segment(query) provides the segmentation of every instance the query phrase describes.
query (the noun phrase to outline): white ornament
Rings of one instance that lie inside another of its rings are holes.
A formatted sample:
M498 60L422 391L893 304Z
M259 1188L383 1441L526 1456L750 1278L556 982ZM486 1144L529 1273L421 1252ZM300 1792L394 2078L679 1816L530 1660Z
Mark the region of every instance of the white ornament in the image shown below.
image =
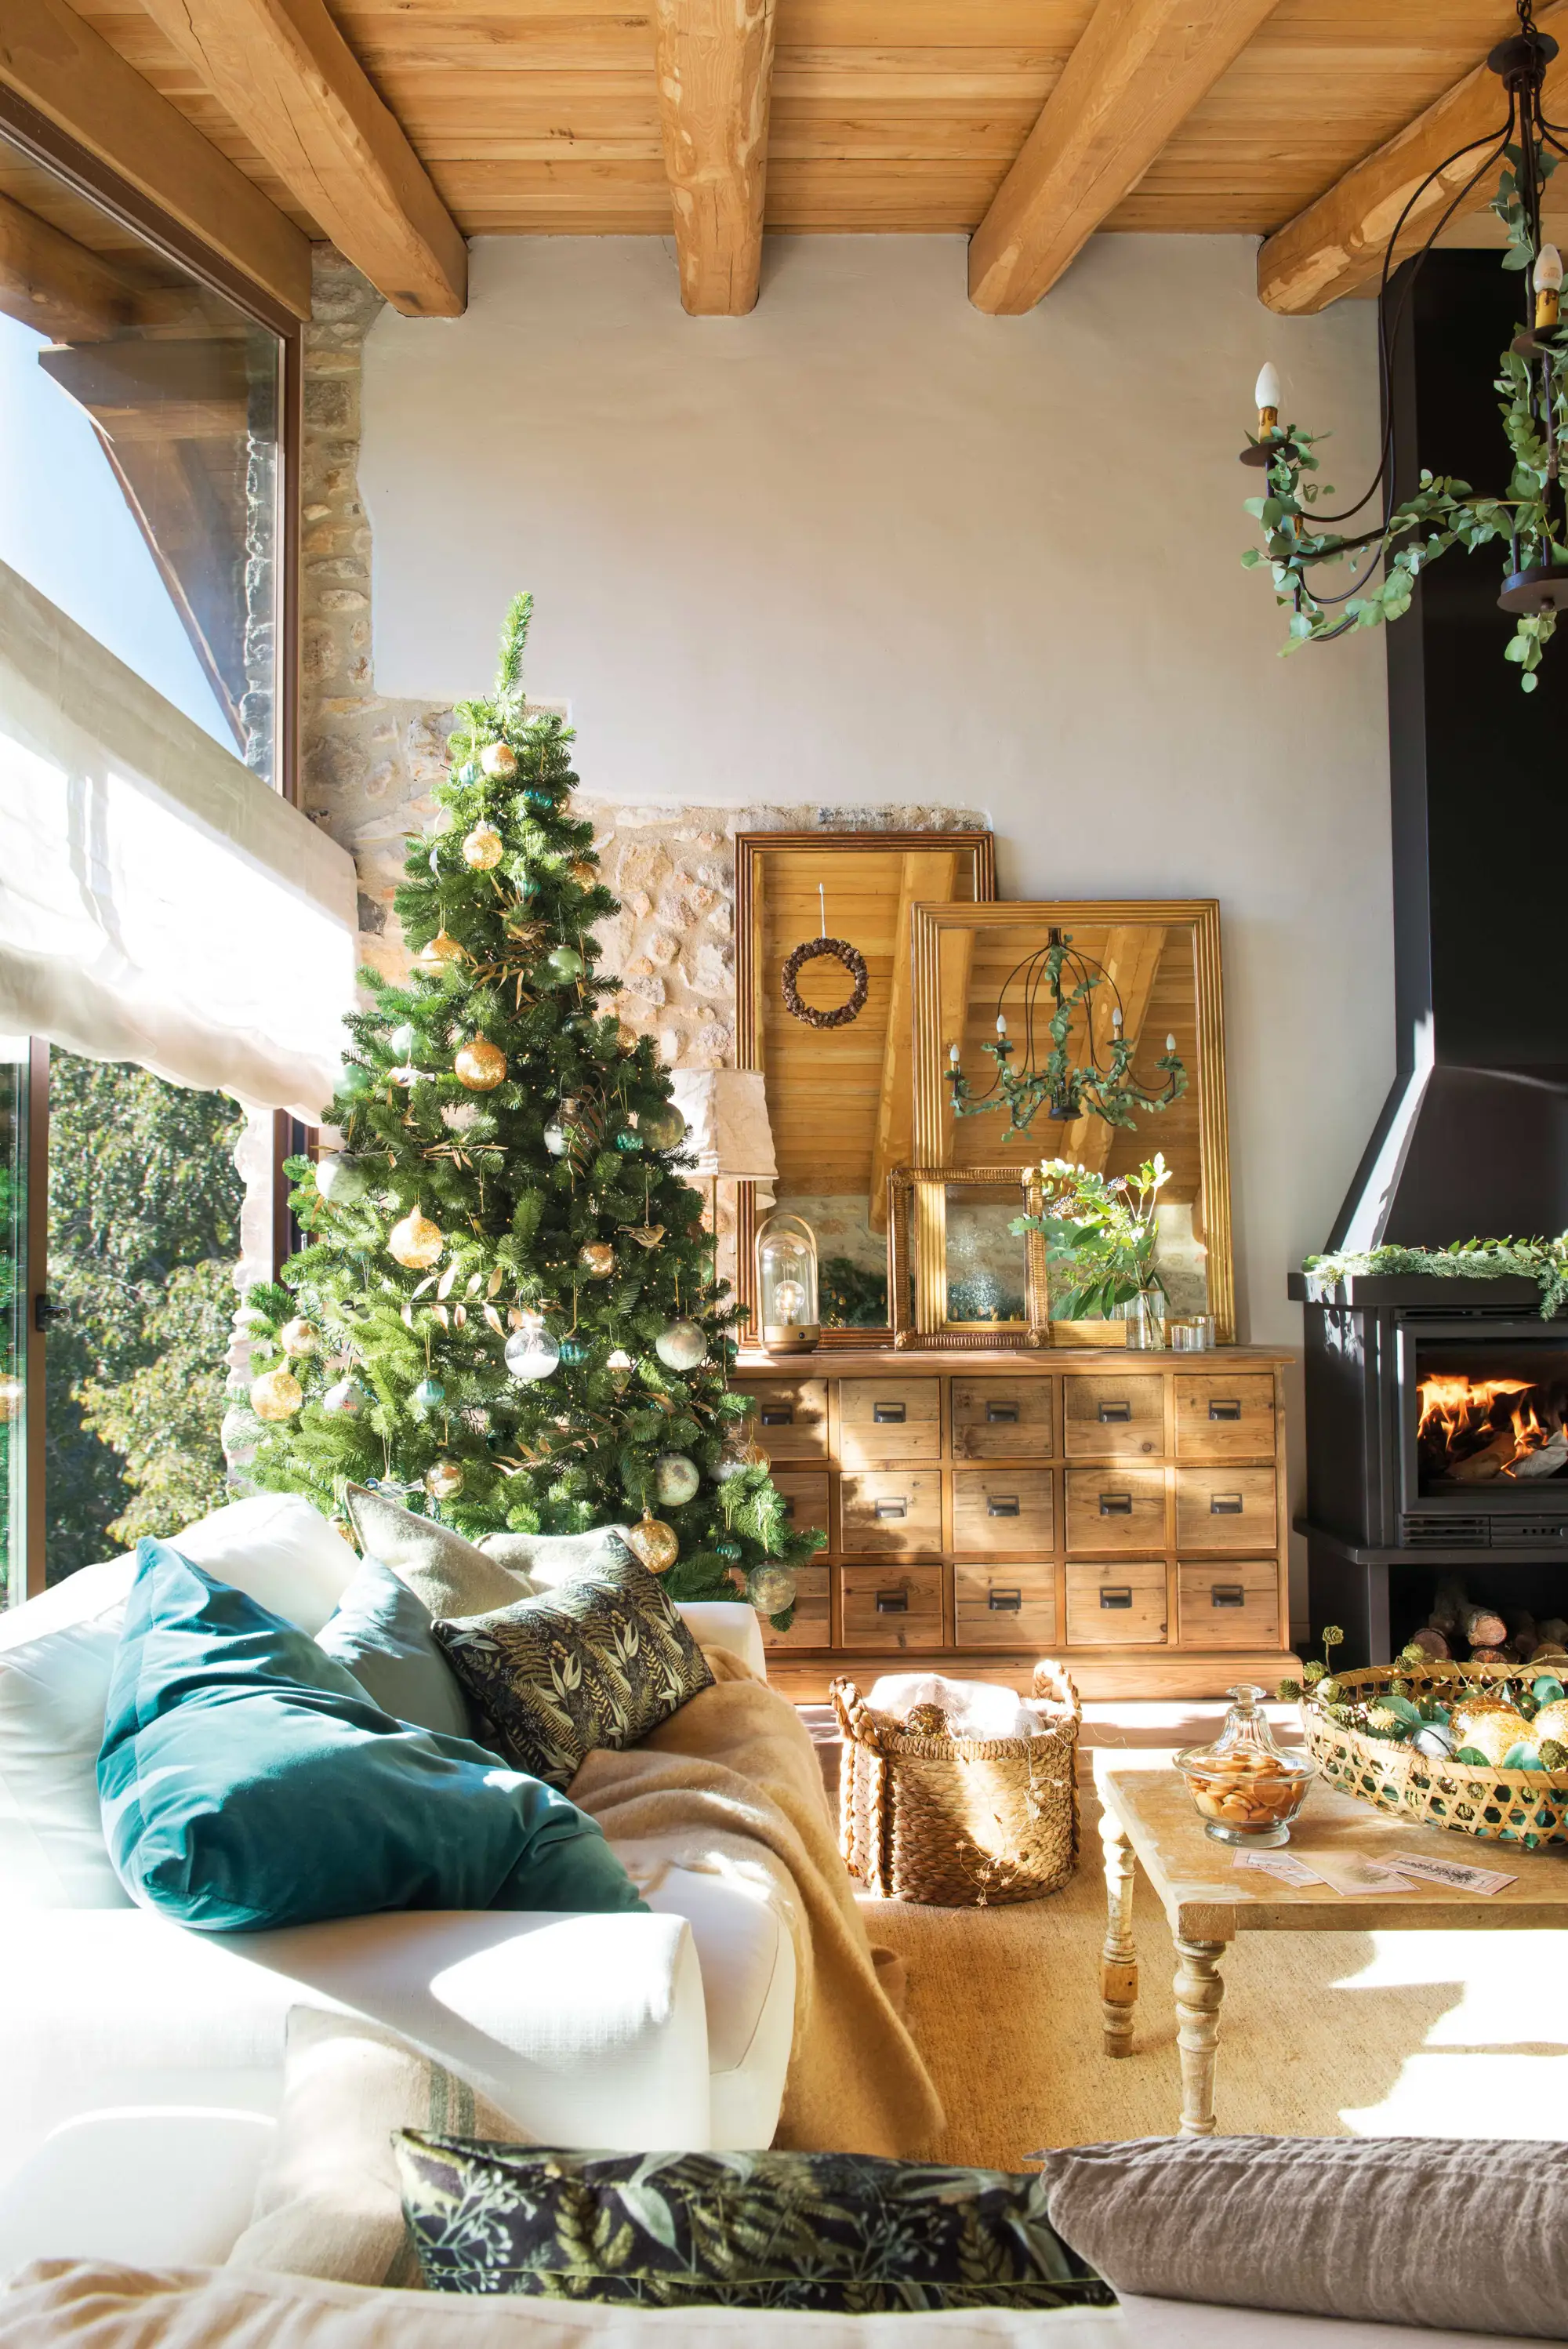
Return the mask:
M689 1319L681 1318L672 1321L660 1331L655 1340L655 1350L665 1366L677 1371L691 1371L703 1361L707 1351L707 1339L701 1328Z
M368 1399L363 1388L351 1377L345 1377L329 1387L322 1396L322 1410L328 1415L353 1418L359 1416L366 1407Z
M530 1316L507 1340L502 1353L509 1376L520 1382L531 1382L551 1376L560 1361L560 1346L541 1319Z
M693 1498L700 1484L699 1472L687 1455L672 1452L659 1454L655 1461L655 1495L662 1506L680 1506Z

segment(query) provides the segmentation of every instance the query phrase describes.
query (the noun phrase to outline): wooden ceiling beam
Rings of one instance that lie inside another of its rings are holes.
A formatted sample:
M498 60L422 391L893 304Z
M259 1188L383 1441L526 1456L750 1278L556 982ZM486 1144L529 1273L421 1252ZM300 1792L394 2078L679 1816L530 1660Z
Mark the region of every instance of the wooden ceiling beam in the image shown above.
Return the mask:
M311 245L302 232L181 113L62 0L5 0L0 14L0 81L256 284L298 319L309 318L311 307Z
M0 310L56 343L104 341L127 329L135 313L136 295L129 280L104 260L7 196L0 192Z
M990 315L1019 315L1032 308L1060 277L1094 231L1140 180L1188 114L1226 70L1275 5L1275 0L1100 0L1034 127L969 244L969 295L973 305Z
M1258 293L1264 305L1282 315L1309 315L1365 286L1380 273L1387 243L1402 212L1425 180L1460 150L1505 125L1509 102L1499 78L1483 62L1264 242L1258 255ZM1414 206L1399 239L1397 260L1419 247L1486 155L1484 146L1457 157ZM1544 11L1538 27L1568 46L1568 0ZM1547 107L1568 97L1568 67L1560 64L1547 74ZM1460 210L1482 208L1495 192L1497 174L1487 172Z
M755 307L759 278L774 44L775 0L657 0L655 63L663 151L672 202L683 307L693 316L743 316Z
M467 244L397 119L377 95L322 0L146 0L149 13L325 234L398 312L407 316L455 316L467 305Z

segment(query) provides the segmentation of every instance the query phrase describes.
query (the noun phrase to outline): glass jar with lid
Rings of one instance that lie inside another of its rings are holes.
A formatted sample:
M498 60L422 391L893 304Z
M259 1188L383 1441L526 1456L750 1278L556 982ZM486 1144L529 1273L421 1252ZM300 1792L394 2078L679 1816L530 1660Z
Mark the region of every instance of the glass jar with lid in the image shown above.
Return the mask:
M798 1216L780 1210L769 1215L758 1229L755 1240L761 1344L769 1352L791 1352L814 1349L820 1339L817 1244L810 1225Z
M1254 1684L1241 1684L1226 1692L1234 1701L1212 1744L1184 1749L1174 1759L1209 1836L1222 1842L1268 1847L1288 1842L1290 1824L1304 1804L1315 1767L1305 1754L1287 1751L1276 1744L1261 1704L1266 1691Z

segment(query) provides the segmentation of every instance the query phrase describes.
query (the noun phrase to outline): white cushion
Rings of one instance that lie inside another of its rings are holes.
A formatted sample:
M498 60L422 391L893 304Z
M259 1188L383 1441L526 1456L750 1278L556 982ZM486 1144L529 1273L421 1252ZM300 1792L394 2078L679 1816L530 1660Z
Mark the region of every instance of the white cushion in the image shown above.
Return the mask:
M756 1609L744 1602L708 1601L679 1604L677 1610L700 1647L729 1651L738 1656L758 1678L767 1679L767 1652L761 1631L761 1620Z
M96 1767L109 1681L136 1559L129 1555L86 1568L0 1619L0 1906L105 1908L129 1905L108 1861L99 1823ZM325 1624L358 1563L350 1547L308 1499L295 1495L263 1494L226 1506L172 1537L177 1547L207 1571L314 1635Z
M703 1988L692 1930L677 1915L572 1915L539 1912L397 1912L227 1937L194 1933L148 1910L42 1911L8 1922L0 1951L0 2177L20 2163L55 2127L89 2109L145 2104L277 2109L290 2007L310 2005L359 2013L401 2036L470 2083L541 2141L633 2149L707 2147L710 2125L707 2044Z
M272 2121L253 2112L138 2107L85 2115L53 2132L0 2192L0 2279L7 2279L34 2258L94 2259L144 2265L217 2265L223 2261L249 2220L263 2162L274 2133Z

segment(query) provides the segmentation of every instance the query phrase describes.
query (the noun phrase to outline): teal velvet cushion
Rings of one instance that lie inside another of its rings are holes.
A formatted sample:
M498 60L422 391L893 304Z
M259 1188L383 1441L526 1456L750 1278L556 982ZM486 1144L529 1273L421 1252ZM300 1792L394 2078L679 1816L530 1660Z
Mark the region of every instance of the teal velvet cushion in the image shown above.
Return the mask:
M789 2152L613 2153L521 2147L404 2130L394 2139L407 2220L426 2287L431 2291L620 2302L666 2308L719 2306L856 2313L996 2308L1032 2311L1113 2303L1114 2294L1052 2228L1039 2177L845 2155Z
M356 1680L305 1634L232 1588L213 1581L168 1545L143 1540L113 1671L98 1772L105 1837L116 1872L132 1899L200 1930L222 1931L281 1926L405 1908L634 1911L645 1906L595 1825L560 1795L466 1741L400 1723L376 1707Z
M459 1738L472 1738L476 1728L461 1687L432 1634L430 1614L417 1594L377 1557L366 1557L342 1595L334 1616L315 1637L323 1652L345 1667L381 1710L396 1720Z

